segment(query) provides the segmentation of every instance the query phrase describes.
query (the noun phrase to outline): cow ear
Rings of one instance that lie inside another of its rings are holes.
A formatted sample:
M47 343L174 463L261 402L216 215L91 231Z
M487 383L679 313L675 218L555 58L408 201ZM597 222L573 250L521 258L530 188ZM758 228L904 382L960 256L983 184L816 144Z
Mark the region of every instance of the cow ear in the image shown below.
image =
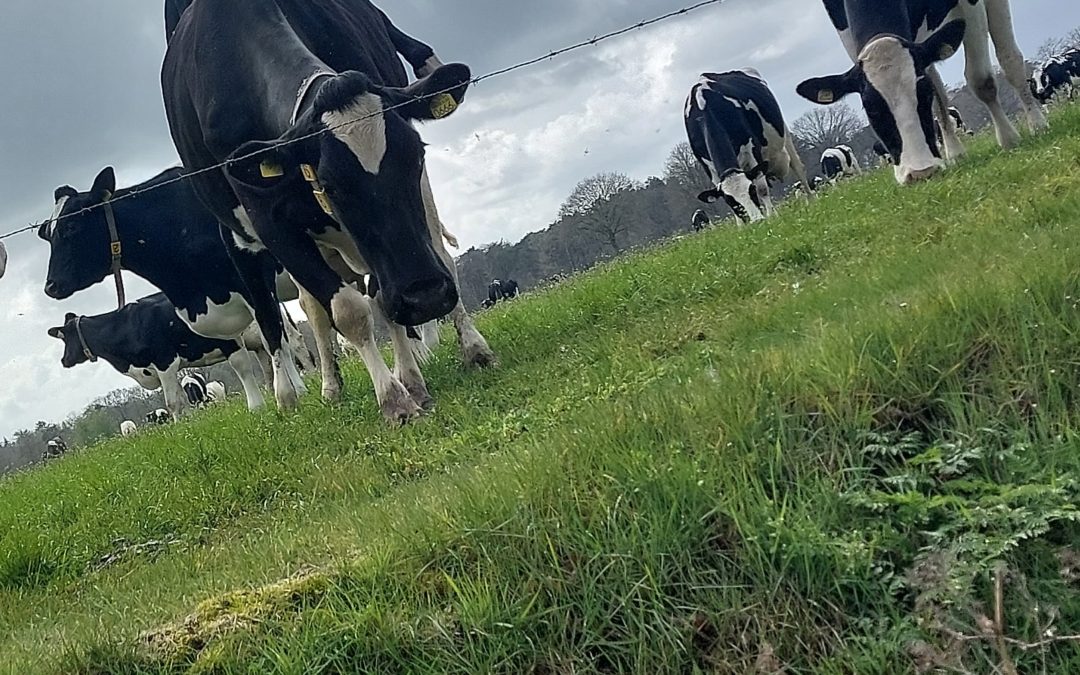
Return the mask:
M953 56L958 50L963 41L966 30L966 22L961 19L950 22L941 28L925 41L914 46L911 50L918 71L920 72L937 62L946 60Z
M58 188L54 192L54 203L59 203L64 198L72 198L77 196L78 192L73 187L64 185Z
M383 88L382 93L387 102L404 118L423 121L443 119L453 114L464 101L467 90L472 83L471 71L467 65L459 63L454 63L440 66L428 76L403 89Z
M829 105L838 102L848 95L860 92L863 75L860 67L856 65L845 74L809 79L799 84L796 91L801 96L809 101L823 105Z
M116 190L116 181L114 169L110 166L103 169L96 178L91 189L91 193L96 199L103 200L109 198Z
M280 140L268 142L257 141L247 143L239 147L228 159L225 170L226 174L231 181L257 189L263 189L272 187L280 182L289 174L298 170L283 147L280 146Z
M48 329L48 335L53 338L61 340L64 340L63 329L60 327L56 327Z
M707 204L712 204L720 200L722 196L718 189L714 188L703 192L698 195L698 200Z
M76 314L69 312L65 314L65 324L66 324L78 318Z

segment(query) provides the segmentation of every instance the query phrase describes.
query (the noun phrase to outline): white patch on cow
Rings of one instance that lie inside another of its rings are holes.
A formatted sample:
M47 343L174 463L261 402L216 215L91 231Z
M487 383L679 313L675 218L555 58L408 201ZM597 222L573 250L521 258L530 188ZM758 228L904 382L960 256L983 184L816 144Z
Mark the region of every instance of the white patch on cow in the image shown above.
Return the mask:
M132 366L124 374L132 379L144 389L148 391L154 391L162 387L160 371L153 367L143 368Z
M255 253L259 253L266 250L256 232L252 220L247 212L242 206L238 206L233 212L235 217L246 235L254 241L248 241L233 232L233 240L239 249Z
M718 188L723 194L732 199L741 206L749 222L756 222L764 219L765 215L751 197L751 190L752 182L743 172L733 172L721 181Z
M56 231L58 224L58 220L63 212L66 205L70 198L68 196L64 196L56 203L54 211L49 220L48 233L50 239L52 238Z
M933 154L923 131L917 107L917 84L914 60L906 47L896 37L879 37L866 45L859 57L867 80L881 95L894 119L902 140L902 153L896 168L897 180L903 184L932 174L944 164Z
M120 428L121 434L125 437L134 436L137 432L137 426L133 421L129 420L125 420L120 424Z
M187 312L178 308L177 314L191 330L197 334L208 338L229 340L234 339L244 333L252 323L254 319L253 311L243 297L237 292L233 292L225 303L217 304L207 298L208 311L204 314L197 315L194 322L190 321Z
M369 274L371 270L361 255L353 237L341 229L328 229L313 237L319 247L326 252L336 252L353 271L360 275Z
M351 150L368 173L377 175L387 150L386 126L381 97L370 93L360 96L342 110L324 113L321 119L332 132L334 136Z
M209 382L206 389L208 399L213 402L217 403L225 401L227 396L225 385L219 381Z

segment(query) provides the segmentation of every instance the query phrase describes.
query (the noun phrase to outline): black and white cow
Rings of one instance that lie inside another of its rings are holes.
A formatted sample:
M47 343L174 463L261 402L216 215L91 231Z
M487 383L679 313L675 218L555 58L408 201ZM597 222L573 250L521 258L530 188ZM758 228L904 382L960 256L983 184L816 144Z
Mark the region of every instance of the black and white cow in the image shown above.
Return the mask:
M432 55L416 72L421 79L410 86L383 13L365 0L327 0L314 6L306 0L271 0L263 2L195 2L183 13L170 40L162 72L163 95L172 136L185 166L194 172L228 161L226 169L193 174L195 189L238 244L232 258L253 295L254 313L275 363L275 394L282 409L296 406L296 391L280 365L291 350L284 339L273 286L265 281L276 259L312 298L304 308L317 334L335 328L357 347L372 378L383 415L397 421L412 419L432 400L409 348L404 326L420 325L452 312L462 343L466 363L489 366L495 358L460 304L453 261L442 242L443 234L424 166L424 147L412 122L446 117L462 102L472 76L460 63L444 66ZM375 346L370 302L342 276L371 273L379 280L378 306L394 324L395 374L390 372Z
M499 302L502 297L502 281L494 278L488 287L488 296L486 300L483 304L483 307L488 308L495 306Z
M807 185L805 170L776 99L759 73L751 68L717 74L705 72L691 91L686 102L684 115L687 134L694 153L714 187L698 196L702 202L712 203L722 199L743 222L759 221L773 212L768 180L783 180L793 175Z
M134 436L138 431L136 424L130 420L123 420L120 425L120 430L123 437L127 437Z
M885 3L875 0L824 0L824 5L855 66L845 74L808 80L797 86L798 93L809 100L825 105L836 103L849 94L860 93L871 125L894 159L896 180L903 185L933 176L944 164L934 133L934 106L944 129L945 158L959 157L964 151L947 110L947 91L933 64L948 59L964 44L968 85L988 108L1002 148L1015 147L1021 138L1001 105L990 57L989 37L993 38L999 61L1007 78L1022 99L1031 129L1037 132L1048 127L1045 115L1028 88L1023 56L1016 42L1008 0L901 0Z
M1071 99L1080 83L1080 48L1073 48L1050 58L1036 68L1029 83L1031 92L1040 103L1049 104L1056 95L1063 94L1068 95Z
M885 166L893 163L893 159L887 147L878 139L873 146L873 152L878 157L880 166Z
M68 449L65 443L61 437L56 437L46 443L46 447L42 454L41 458L43 463L47 463L52 460L60 458L67 453Z
M835 182L847 177L853 177L861 174L861 167L852 149L845 144L824 150L820 160L821 170L828 181Z
M118 265L161 289L185 324L196 334L213 339L234 339L257 355L266 353L260 339L249 340L249 328L254 320L248 293L225 247L233 245L231 237L224 238L216 219L208 212L186 180L182 168L172 168L143 183L117 190L114 170L108 166L100 172L87 193L64 185L55 191L54 215L38 228L38 237L50 244L50 257L44 293L61 301L106 279L113 273L112 245L118 246ZM237 373L244 386L249 408L255 410L264 404L263 395L249 366ZM280 268L276 274L277 290L282 301L297 299L298 289ZM315 367L304 349L297 349L299 363L306 368ZM290 339L303 344L300 332L286 322ZM112 225L102 205L110 204Z
M62 326L49 329L49 335L62 341L65 347L61 363L64 368L73 368L83 363L104 360L119 372L131 378L147 390L162 389L169 413L178 420L185 408L185 394L179 383L180 369L204 367L228 361L238 373L247 371L253 376L253 362L234 340L215 340L195 334L176 315L176 310L163 293L157 293L109 313L95 316L78 316L68 313Z
M185 394L188 402L193 407L203 407L208 401L208 384L205 377L198 372L184 374L181 380L181 387Z
M969 129L960 112L956 107L951 106L947 108L947 113L951 119L954 126L957 132L966 135L972 135L975 133ZM935 119L935 136L939 145L944 143L944 132L939 122Z
M710 223L710 219L703 209L697 209L693 215L692 220L692 227L695 232L700 232L707 228Z
M145 419L146 423L153 426L163 426L168 424L172 421L172 417L167 409L158 409L146 414Z

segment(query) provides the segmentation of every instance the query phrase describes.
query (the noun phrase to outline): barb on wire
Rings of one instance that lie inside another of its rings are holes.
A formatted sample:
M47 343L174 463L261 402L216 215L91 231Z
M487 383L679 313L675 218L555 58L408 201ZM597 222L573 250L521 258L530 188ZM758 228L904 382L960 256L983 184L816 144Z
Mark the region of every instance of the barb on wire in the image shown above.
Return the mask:
M196 170L185 170L182 175L144 188L130 189L110 199L112 204L160 189L179 182L188 180L195 176L220 170L271 151L299 143L388 112L410 105L414 101L405 101L353 119L349 119L308 134L274 144L247 154ZM526 60L510 66L495 70L471 79L468 84L473 85L588 47L593 46L616 37L687 14L710 5L721 4L727 0L701 0L696 3L635 24L552 51L545 55ZM52 222L56 223L84 215L103 207L99 203L59 216ZM40 222L0 235L0 241L40 228ZM461 86L457 85L426 95L430 98L449 93Z

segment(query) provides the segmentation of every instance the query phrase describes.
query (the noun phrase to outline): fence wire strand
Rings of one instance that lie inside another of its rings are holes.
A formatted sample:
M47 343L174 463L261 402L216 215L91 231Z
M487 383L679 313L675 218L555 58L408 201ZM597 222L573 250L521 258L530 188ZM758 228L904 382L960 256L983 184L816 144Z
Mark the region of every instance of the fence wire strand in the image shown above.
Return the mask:
M695 3L650 19L643 20L623 28L596 36L527 60L480 75L469 80L468 84L472 86L588 47L594 46L611 39L691 13L707 6L721 4L727 0L702 0ZM337 130L412 104L415 100L409 100L385 108L379 111L344 121L308 134L267 146L256 151L200 169L189 171L185 169L183 175L143 188L130 189L108 200L113 204L158 190L202 174L214 172L278 149L306 141ZM78 217L102 208L104 204L98 203L46 222L57 223ZM44 223L40 222L0 235L0 241L38 229ZM428 94L423 98L431 98L450 93L462 85L455 86Z

